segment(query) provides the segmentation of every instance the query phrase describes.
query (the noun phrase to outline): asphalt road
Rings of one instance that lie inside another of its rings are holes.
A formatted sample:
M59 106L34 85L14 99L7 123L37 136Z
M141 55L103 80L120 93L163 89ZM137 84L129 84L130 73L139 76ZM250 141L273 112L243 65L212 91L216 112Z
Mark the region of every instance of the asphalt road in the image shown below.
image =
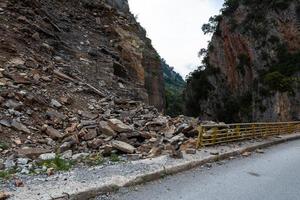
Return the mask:
M142 186L127 189L123 189L116 193L111 195L98 197L97 200L189 200L296 200L300 199L300 141L293 141L266 149L264 154L253 154L249 157L245 158L238 158L217 164L213 164L211 167L205 166L200 167L191 171L168 177L159 181L155 181Z

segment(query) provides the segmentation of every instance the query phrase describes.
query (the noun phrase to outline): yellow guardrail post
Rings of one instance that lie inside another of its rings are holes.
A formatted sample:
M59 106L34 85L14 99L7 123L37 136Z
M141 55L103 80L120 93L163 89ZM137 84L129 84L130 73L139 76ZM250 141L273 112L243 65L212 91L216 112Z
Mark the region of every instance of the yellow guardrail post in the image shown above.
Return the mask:
M252 138L255 138L255 124L252 124Z
M289 133L292 134L293 132L292 128L292 124L289 123L288 126Z
M212 132L213 130L212 137L213 135L212 142L214 144L215 144L217 140L217 131L218 129L216 128L217 127L213 128Z
M197 147L196 146L197 149L203 146L203 130L202 126L198 126L197 131L198 129L198 134Z

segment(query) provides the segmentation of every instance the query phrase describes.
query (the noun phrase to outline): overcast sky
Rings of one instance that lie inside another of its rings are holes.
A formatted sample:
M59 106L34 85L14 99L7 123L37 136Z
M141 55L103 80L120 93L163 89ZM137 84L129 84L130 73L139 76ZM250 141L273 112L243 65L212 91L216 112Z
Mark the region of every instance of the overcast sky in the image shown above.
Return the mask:
M166 59L167 63L175 68L175 70L181 74L183 78L197 67L201 62L197 55L200 49L207 47L207 42L211 36L204 36L201 29L203 23L207 23L210 16L218 14L223 4L224 0L129 0L130 8L133 13L138 16L138 20L147 31L147 35L152 41L153 45L161 56Z

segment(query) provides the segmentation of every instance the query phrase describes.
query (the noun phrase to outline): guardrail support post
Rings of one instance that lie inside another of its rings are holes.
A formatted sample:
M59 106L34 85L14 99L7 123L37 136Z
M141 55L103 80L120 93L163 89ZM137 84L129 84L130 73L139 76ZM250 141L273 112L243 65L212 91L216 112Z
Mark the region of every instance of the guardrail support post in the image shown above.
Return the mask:
M202 126L198 126L197 131L198 129L198 136L197 143L196 147L197 149L203 146L203 127Z

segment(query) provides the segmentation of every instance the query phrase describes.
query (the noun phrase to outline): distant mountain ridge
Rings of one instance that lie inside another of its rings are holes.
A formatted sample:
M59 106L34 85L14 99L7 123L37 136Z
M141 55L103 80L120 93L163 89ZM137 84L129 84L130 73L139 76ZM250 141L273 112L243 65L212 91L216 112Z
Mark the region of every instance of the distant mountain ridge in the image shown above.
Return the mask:
M174 116L178 115L183 114L184 110L183 111L184 106L184 102L183 91L185 87L186 83L180 74L174 71L174 67L169 66L164 59L161 59L161 63L163 71L164 82L165 84L166 104L166 113L169 115Z

